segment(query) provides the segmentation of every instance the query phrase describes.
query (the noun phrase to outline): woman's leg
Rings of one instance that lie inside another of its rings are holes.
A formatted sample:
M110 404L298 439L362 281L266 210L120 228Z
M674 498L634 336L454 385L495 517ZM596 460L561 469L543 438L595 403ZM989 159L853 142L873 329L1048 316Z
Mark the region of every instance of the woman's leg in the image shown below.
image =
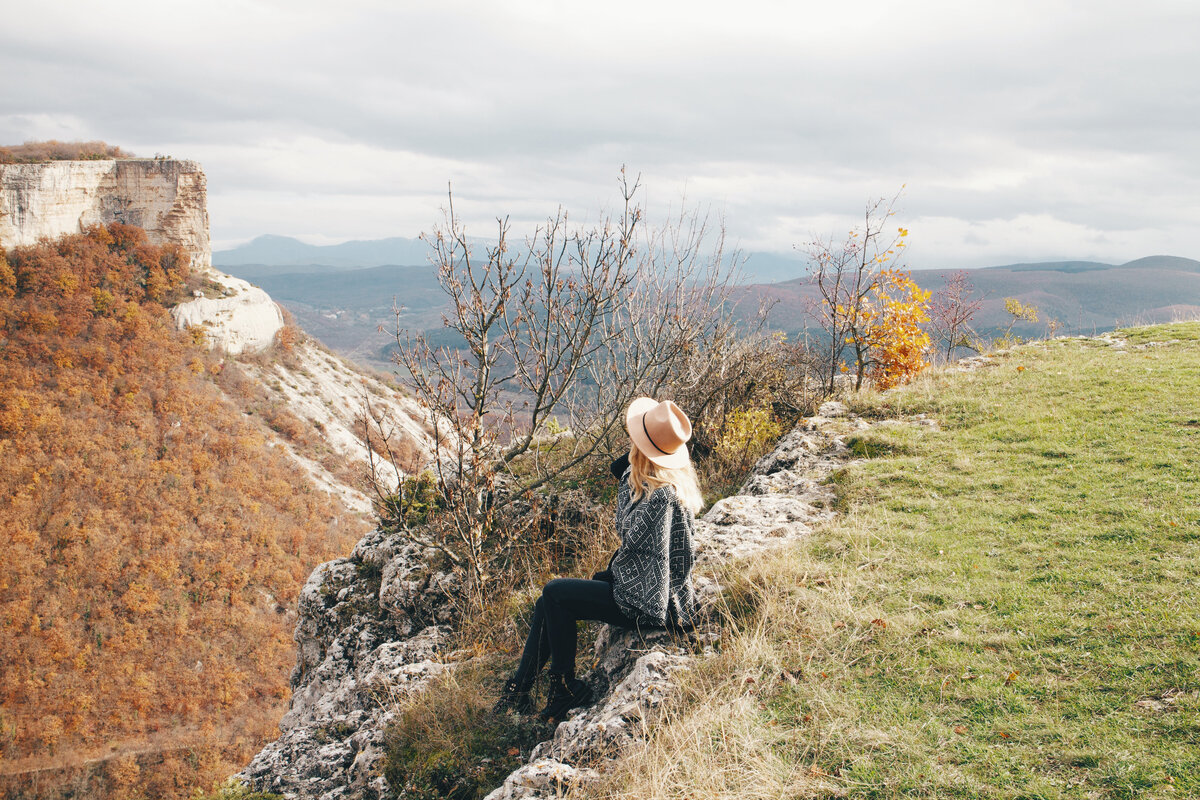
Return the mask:
M532 686L540 670L550 658L551 650L546 622L545 603L542 597L536 601L531 619L530 628L519 665L514 676L515 687L519 691L528 691Z
M626 627L634 627L635 623L620 611L613 600L611 584L605 581L561 578L552 580L544 587L541 601L552 661L551 672L570 678L575 676L575 657L577 645L576 622L580 620L596 620Z

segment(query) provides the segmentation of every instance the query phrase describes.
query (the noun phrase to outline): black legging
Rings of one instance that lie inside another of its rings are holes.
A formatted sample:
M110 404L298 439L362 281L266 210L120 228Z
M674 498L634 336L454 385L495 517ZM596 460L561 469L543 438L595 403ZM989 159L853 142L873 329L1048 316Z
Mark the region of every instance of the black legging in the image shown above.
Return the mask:
M577 641L576 622L580 620L596 620L632 629L637 625L620 611L613 600L611 584L605 581L567 578L558 578L548 581L534 607L530 629L515 678L519 688L527 691L547 660L552 658L551 671L574 678Z

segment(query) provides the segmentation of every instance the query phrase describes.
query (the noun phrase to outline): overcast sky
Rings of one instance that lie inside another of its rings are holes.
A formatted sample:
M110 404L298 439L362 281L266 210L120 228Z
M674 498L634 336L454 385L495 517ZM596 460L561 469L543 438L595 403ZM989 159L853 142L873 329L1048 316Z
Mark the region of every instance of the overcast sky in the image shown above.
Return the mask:
M317 243L420 234L438 223L448 181L471 234L488 235L497 215L509 215L519 233L563 205L578 220L591 220L616 203L619 167L641 174L652 219L686 201L724 215L731 238L744 249L786 251L814 237L845 233L869 199L903 191L895 222L910 229L910 267L977 266L1065 257L1118 262L1154 253L1200 257L1200 2L1159 0L823 2L508 2L501 0L414 2L173 2L0 0L0 145L35 139L102 139L148 157L160 153L200 161L208 175L212 236L218 249L270 232Z

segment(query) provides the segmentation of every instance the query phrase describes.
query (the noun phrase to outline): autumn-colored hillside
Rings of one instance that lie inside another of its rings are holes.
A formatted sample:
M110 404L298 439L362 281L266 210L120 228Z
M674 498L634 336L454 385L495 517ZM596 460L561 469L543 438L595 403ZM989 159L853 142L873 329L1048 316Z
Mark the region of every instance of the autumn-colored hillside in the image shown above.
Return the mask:
M314 490L303 475L222 394L213 381L223 362L174 328L167 309L188 287L187 256L177 248L150 246L139 228L117 225L0 254L0 619L0 796L184 797L235 770L273 733L288 697L288 675L294 660L291 632L297 592L316 563L347 551L358 531L324 493Z

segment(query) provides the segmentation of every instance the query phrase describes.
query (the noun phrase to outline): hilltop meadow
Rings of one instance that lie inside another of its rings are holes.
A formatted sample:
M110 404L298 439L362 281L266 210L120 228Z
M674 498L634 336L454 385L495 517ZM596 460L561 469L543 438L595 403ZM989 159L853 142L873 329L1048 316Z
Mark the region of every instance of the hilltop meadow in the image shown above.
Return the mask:
M867 392L848 398L853 410L877 424L847 440L858 459L835 474L840 514L798 546L733 570L725 577L729 625L720 656L691 670L683 693L651 724L648 744L617 762L584 796L634 798L920 797L957 798L1176 798L1200 796L1200 411L1200 322L1118 331L1114 340L1063 339L1031 343L997 353L977 370L929 370L909 385L882 394ZM937 427L896 424L918 413L938 421Z

